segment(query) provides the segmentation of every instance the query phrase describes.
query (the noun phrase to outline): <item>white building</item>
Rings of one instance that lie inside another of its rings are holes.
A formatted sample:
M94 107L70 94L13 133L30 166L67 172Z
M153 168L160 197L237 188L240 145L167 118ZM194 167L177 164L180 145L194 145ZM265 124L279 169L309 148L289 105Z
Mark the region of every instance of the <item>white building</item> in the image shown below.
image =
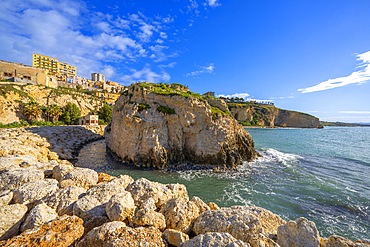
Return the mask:
M103 74L97 73L92 73L91 75L92 81L97 82L95 81L105 82L105 76Z

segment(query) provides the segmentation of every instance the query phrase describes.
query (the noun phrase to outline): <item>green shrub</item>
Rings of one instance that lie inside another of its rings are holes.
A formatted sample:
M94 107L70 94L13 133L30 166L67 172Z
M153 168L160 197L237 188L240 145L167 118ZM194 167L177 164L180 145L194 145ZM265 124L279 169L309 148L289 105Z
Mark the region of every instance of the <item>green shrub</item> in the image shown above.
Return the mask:
M138 108L138 112L140 112L144 110L152 108L150 106L150 105L143 103L139 103Z
M165 114L168 115L176 114L175 110L174 109L169 107L163 106L161 106L161 105L157 107L157 111Z

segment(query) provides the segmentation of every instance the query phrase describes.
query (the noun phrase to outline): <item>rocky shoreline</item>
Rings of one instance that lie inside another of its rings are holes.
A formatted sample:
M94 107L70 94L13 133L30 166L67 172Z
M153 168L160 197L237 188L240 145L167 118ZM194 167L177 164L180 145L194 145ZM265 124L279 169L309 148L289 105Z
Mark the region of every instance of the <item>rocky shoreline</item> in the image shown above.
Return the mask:
M314 223L304 218L286 222L277 215L265 209L254 206L238 206L222 208L211 202L206 203L197 197L189 198L186 187L180 184L162 184L142 178L136 180L126 175L115 177L89 169L76 167L68 160L74 160L79 149L82 145L102 138L104 127L100 126L87 128L83 126L60 126L56 127L21 128L17 129L0 129L0 246L177 246L283 246L370 246L368 241L352 241L335 235L321 239Z

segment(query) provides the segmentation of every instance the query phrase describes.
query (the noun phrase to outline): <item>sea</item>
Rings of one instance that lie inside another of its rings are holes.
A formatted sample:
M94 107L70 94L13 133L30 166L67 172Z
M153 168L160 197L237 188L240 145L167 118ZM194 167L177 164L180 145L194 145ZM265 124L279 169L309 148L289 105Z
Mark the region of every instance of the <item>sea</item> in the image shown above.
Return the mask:
M339 235L352 239L361 239L370 240L370 127L326 127L322 129L272 128L246 128L254 139L256 150L262 155L254 162L244 162L236 171L228 172L215 172L208 170L179 171L171 172L147 169L141 169L125 165L117 161L107 152L104 140L98 141L85 146L81 151L76 165L106 172L112 175L128 174L135 179L144 177L152 181L164 183L181 183L186 185L190 196L198 196L206 202L214 202L220 206L245 205L256 205L267 209L279 215L286 220L293 220L300 217L304 217L315 222L321 237L327 237L333 234Z

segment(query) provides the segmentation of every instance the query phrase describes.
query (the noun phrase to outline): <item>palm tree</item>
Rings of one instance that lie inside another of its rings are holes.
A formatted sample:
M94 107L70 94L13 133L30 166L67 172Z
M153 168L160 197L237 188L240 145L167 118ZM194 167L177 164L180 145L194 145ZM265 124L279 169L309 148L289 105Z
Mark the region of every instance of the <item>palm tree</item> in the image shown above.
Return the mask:
M23 105L23 109L22 113L27 117L28 121L31 121L36 120L40 118L42 114L42 107L35 101L31 101Z
M56 122L60 119L59 118L63 113L63 112L62 108L55 104L54 104L52 105L51 105L47 107L46 112L51 119L52 122Z

